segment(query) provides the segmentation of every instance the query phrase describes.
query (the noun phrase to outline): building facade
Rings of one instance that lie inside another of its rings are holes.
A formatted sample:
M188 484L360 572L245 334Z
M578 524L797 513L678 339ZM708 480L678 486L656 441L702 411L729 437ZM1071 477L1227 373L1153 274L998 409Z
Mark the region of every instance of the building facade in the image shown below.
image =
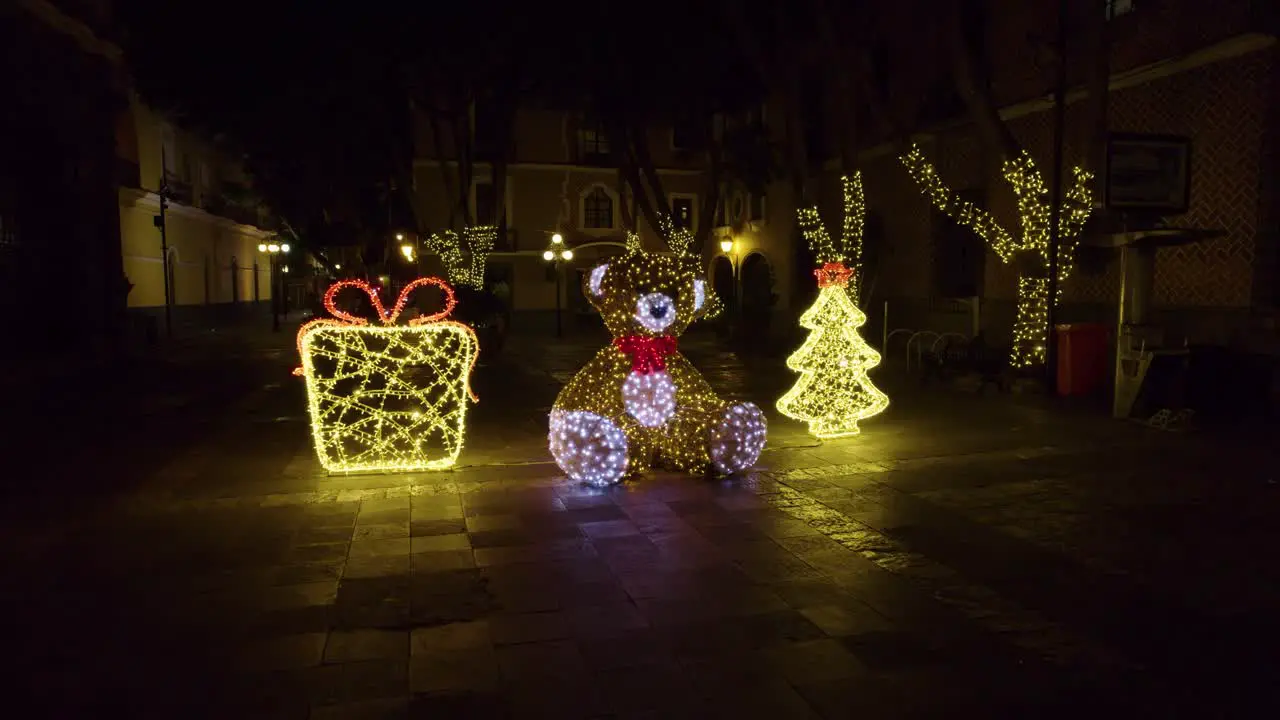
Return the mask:
M3 11L5 126L0 134L0 267L4 277L3 304L13 317L32 312L40 317L73 319L74 333L54 322L34 323L32 333L47 331L48 337L33 340L50 357L106 356L128 344L163 312L167 271L175 322L204 323L243 314L252 302L268 300L271 292L266 260L256 248L268 234L241 168L217 148L172 126L137 99L119 46L111 40L114 26L110 3L102 0L24 0ZM157 218L162 174L170 192L165 224L169 256L163 259Z
M1274 10L1266 3L1235 0L1207 5L1189 0L1153 2L1111 0L1075 10L1105 12L1111 41L1108 128L1113 132L1173 135L1191 139L1190 210L1170 224L1225 231L1223 236L1206 242L1158 250L1154 289L1155 314L1169 344L1204 343L1259 350L1274 344L1277 298L1276 131L1280 102ZM869 211L888 239L878 270L880 279L869 313L878 332L900 328L969 334L980 329L1006 343L1012 329L1017 282L1016 268L1001 262L974 234L934 210L904 170L892 146L871 148L862 155ZM1004 122L1049 178L1053 138L1053 63L1031 39L1055 37L1056 5L987 0L978 25L990 70L990 87ZM930 127L916 138L947 184L973 202L990 210L1007 229L1017 230L1016 198L1007 184L992 172L991 154L957 102L953 120ZM1115 322L1120 288L1119 253L1084 251L1063 290L1062 322ZM1070 55L1065 164L1087 164L1083 127L1092 121L1081 98L1092 58Z
M514 123L514 155L507 168L504 201L507 236L499 239L487 265L487 282L506 295L516 329L549 330L557 305L556 273L560 273L559 300L567 327L577 322L598 325L581 291L581 277L600 259L623 249L628 228L634 227L647 250L667 251L665 243L639 212L612 159L607 132L574 113L522 107ZM700 217L708 184L705 158L686 149L679 129L656 127L648 132L649 148L675 221L693 229L711 222L712 228L702 252L713 287L728 301L736 270L749 269L742 277L773 286L755 295L773 293L784 297L789 291L789 255L773 245L773 231L789 229L791 212L776 208L781 201L755 196L729 184L722 187L720 209L710 218ZM459 192L455 163L437 151L426 121L421 121L417 135L414 186L418 219L426 232L448 228L450 200ZM478 225L494 223L496 196L491 165L476 162L467 198ZM542 257L556 233L574 253L572 261L552 265ZM734 238L734 250L726 256L720 249L721 239ZM773 222L781 215L787 216L786 228ZM784 302L769 308L771 312L786 310Z
M167 278L172 312L176 322L208 324L235 322L263 313L262 307L270 300L272 289L270 261L257 247L273 234L264 228L264 218L240 164L215 145L168 122L130 93L129 104L116 118L117 154L122 176L118 190L121 245L124 272L133 286L128 298L129 311L143 318L163 313ZM163 245L159 224L161 183L166 188L165 235ZM162 246L167 246L168 256L163 257Z
M22 323L23 352L5 353L7 363L29 361L40 370L109 356L123 334L126 290L119 252L119 223L114 192L116 171L112 118L122 103L127 82L119 50L103 31L109 17L104 3L74 2L69 13L51 2L24 0L0 8L0 92L4 105L0 142L0 298L7 317Z

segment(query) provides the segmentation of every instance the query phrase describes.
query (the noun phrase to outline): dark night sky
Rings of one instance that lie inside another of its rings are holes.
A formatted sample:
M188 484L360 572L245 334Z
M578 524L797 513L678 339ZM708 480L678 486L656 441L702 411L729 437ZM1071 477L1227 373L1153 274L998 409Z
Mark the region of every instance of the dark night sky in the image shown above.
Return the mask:
M305 2L300 0L224 0L197 14L190 5L162 0L119 0L117 13L126 30L126 50L141 90L159 105L179 104L206 118L230 106L251 113L270 106L283 85L357 86L383 73L390 63L426 56L452 63L500 62L518 57L528 77L570 84L588 74L589 54L604 52L618 53L618 62L631 68L637 93L645 84L664 85L672 92L705 83L705 68L722 63L730 53L723 24L713 20L721 10L718 0L687 2L660 0L639 6L605 2L512 3Z

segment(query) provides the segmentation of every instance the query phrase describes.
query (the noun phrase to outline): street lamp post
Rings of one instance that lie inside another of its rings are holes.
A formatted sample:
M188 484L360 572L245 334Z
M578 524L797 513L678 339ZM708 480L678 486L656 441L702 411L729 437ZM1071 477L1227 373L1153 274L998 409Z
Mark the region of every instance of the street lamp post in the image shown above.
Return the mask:
M172 314L171 310L173 302L170 272L170 262L167 239L167 219L166 214L170 191L167 181L167 158L162 145L162 168L159 186L159 215L154 219L154 223L160 232L162 255L162 267L164 296L164 316L166 337L172 340Z
M282 305L281 291L283 286L281 266L278 260L279 255L287 255L290 250L289 244L265 243L258 246L259 252L267 254L269 259L269 271L272 296L271 300L272 310L272 329L274 333L280 331L280 316ZM283 266L283 272L287 272L287 266Z
M549 245L543 254L543 260L550 263L555 276L556 328L556 338L563 337L562 314L562 302L561 298L562 290L561 275L562 271L561 264L572 260L573 256L572 250L564 246L562 234L556 233L551 236Z
M416 243L416 237L413 243L406 242L403 233L397 233L395 236L397 242L400 242L399 249L403 257L411 266L416 267L419 260Z
M731 268L731 286L730 328L731 336L736 337L739 330L741 309L738 270L735 248L735 242L730 238L726 238L720 241L720 249L729 260Z

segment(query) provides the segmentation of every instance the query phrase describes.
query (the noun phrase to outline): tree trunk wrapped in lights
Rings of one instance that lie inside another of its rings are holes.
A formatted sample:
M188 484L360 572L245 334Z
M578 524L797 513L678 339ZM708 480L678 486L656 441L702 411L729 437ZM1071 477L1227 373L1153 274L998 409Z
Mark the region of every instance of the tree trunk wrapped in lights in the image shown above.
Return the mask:
M817 300L800 318L801 325L813 331L799 349L788 358L787 366L802 373L796 383L777 403L778 410L788 417L809 422L810 433L820 438L834 438L859 434L858 422L881 412L889 405L889 398L872 384L866 372L880 363L880 355L862 339L857 329L866 323L866 317L855 304L865 208L860 175L842 178L844 201L843 233L839 242L832 239L823 226L815 208L806 208L799 211L800 226L816 257L823 265L814 271L820 290Z
M943 183L933 165L927 161L917 145L900 158L908 172L936 208L978 233L1004 263L1014 263L1019 273L1018 297L1011 365L1020 368L1043 364L1046 358L1052 201L1042 175L1027 152L1004 164L1003 175L1012 188L1018 201L1020 232L1017 236L1010 233L989 213L962 199ZM1084 224L1092 211L1091 173L1075 166L1072 181L1063 198L1058 255L1058 294L1060 299L1062 283L1070 276L1076 247Z

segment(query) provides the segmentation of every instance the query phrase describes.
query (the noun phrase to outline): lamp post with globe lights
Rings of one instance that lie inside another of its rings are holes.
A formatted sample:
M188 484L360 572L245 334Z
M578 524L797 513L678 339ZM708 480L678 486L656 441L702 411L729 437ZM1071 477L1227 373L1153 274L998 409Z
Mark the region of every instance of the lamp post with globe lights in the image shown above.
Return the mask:
M562 291L562 263L568 262L573 259L573 251L564 244L563 236L559 233L554 233L550 239L550 243L543 253L543 259L550 264L549 267L555 276L556 328L556 337L563 337L562 312L562 301L561 297Z
M271 287L272 321L272 330L277 333L280 329L280 316L283 306L282 288L283 284L282 277L283 272L287 272L287 266L282 266L279 260L279 256L286 255L290 252L290 245L272 242L259 244L258 251L267 255L269 260L269 272Z

